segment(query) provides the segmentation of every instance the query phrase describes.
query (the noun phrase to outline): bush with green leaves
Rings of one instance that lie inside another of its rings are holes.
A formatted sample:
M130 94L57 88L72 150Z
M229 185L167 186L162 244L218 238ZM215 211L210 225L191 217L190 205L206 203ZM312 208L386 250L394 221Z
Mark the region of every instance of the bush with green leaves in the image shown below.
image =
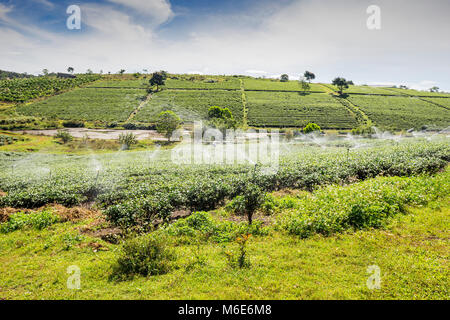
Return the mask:
M450 170L447 169L444 173L430 177L425 175L414 177L380 177L364 181L347 187L337 186L329 186L318 190L308 196L299 199L294 207L302 209L294 209L280 219L280 225L290 233L306 238L318 233L326 235L351 229L378 228L384 226L388 218L400 213L405 213L408 205L424 205L439 198L447 196L450 189Z
M131 132L127 132L129 133L121 133L119 136L119 143L122 145L123 149L128 149L133 145L137 144L137 138L135 134Z
M153 233L133 238L126 240L122 247L121 254L112 266L112 273L109 278L116 280L124 280L138 275L145 276L159 275L167 273L173 268L176 257L172 249L169 248L165 237L160 234Z
M65 131L59 130L55 136L56 139L60 139L64 144L73 140L73 137L69 132Z
M30 213L20 212L14 213L10 215L8 220L0 225L0 233L7 233L22 229L28 227L30 227L37 230L41 230L59 221L59 217L49 210L42 210L44 211Z
M173 132L179 127L181 123L181 119L172 111L171 110L167 110L160 113L156 122L156 128L158 132L162 134L170 141L170 138Z
M313 132L318 131L320 132L321 130L320 126L315 123L309 123L304 127L303 131L305 134Z
M165 227L164 232L171 236L180 237L186 242L192 241L189 239L197 238L200 236L211 241L221 243L233 241L241 234L266 235L270 232L268 227L264 227L262 221L256 221L250 226L244 222L236 222L225 220L218 220L217 218L213 218L211 214L207 212L194 212L188 217L177 221Z

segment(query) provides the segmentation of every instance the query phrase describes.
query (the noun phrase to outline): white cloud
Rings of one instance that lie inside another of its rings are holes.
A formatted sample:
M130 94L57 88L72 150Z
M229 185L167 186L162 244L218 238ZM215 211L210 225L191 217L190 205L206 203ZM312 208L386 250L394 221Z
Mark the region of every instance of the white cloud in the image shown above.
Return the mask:
M52 3L48 0L32 0L34 1L44 5L45 6L49 8L54 8L54 4Z
M155 20L154 23L161 24L167 21L173 17L173 12L171 6L169 2L165 0L107 0L113 3L118 4L134 9L138 13L151 17Z

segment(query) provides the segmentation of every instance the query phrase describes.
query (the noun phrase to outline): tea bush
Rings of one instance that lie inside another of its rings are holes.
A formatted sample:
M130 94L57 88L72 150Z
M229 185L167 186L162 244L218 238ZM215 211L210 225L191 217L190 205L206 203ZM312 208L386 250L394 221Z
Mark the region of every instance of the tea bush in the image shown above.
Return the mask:
M176 259L174 252L168 247L165 238L158 234L150 234L127 240L123 245L121 254L112 266L112 272L109 279L122 280L133 277L137 275L148 276L168 273L173 266Z

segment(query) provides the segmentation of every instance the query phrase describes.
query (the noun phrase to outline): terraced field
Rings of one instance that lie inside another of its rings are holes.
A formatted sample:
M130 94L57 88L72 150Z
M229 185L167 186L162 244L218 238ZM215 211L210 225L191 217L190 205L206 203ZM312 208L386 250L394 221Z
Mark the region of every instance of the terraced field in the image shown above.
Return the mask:
M146 91L138 89L105 89L81 88L59 95L54 96L42 101L26 105L19 105L16 110L22 114L33 116L40 116L50 118L68 120L87 120L110 121L125 121L146 95Z
M390 88L389 87L389 91L390 91L394 94L396 93L400 95L420 96L427 97L450 97L450 93L445 93L437 92L439 93L426 91L421 91L410 89Z
M138 80L102 80L94 82L88 85L88 87L103 88L140 88L144 89L148 87L149 82L145 79L140 79Z
M270 79L243 79L245 90L278 91L303 91L299 82L297 81L279 82L281 81ZM318 84L311 83L309 91L314 92L325 92L324 88Z
M392 129L400 129L419 128L424 125L434 125L440 127L448 126L450 122L450 111L419 99L420 98L395 96L388 97L382 96L371 96L351 95L347 98L357 106L374 121L376 125Z
M226 107L230 108L235 119L241 121L243 116L242 95L240 91L227 91L213 90L209 91L201 90L164 90L153 95L152 99L138 113L135 118L136 121L150 122L154 121L159 113L166 110L171 110L178 114L184 121L191 121L206 118L209 107L214 106Z
M236 90L240 89L240 83L239 79L235 78L227 78L223 79L219 78L220 79L192 80L167 79L166 81L165 88L170 89L219 89Z
M248 111L248 121L251 126L271 126L275 127L280 126L291 126L300 127L309 122L314 122L318 124L323 128L332 129L343 129L357 127L357 120L343 105L327 94L312 94L302 95L298 93L284 92L246 92Z

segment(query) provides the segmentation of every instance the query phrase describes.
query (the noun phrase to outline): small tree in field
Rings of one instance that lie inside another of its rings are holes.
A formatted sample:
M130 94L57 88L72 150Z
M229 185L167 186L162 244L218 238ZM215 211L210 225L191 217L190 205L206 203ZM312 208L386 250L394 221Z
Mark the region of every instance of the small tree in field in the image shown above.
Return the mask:
M341 96L343 94L343 90L348 88L349 87L348 83L346 79L341 77L338 77L333 80L332 84L338 87L338 91Z
M315 79L315 74L311 72L307 71L305 71L304 76L305 79L309 82L311 82L311 80Z
M165 84L165 79L166 81L167 76L166 72L162 71L158 72L155 72L153 73L151 78L149 81L149 82L152 87L156 85L156 91L159 91L159 86L161 86Z
M64 144L73 140L73 137L68 132L59 130L55 136L55 138L60 139L62 142Z
M244 192L242 196L244 204L244 210L247 216L249 224L252 224L253 216L254 212L261 206L265 199L265 194L261 188L255 184L251 183L248 183L245 188Z
M308 123L303 130L305 134L310 133L316 131L321 131L321 130L320 126L314 123Z
M310 88L310 86L308 82L307 82L303 79L301 79L300 82L301 87L303 92L305 92L309 90Z
M172 111L168 110L169 111L164 111L159 114L158 117L156 124L156 128L158 132L159 133L163 134L168 140L170 143L170 138L172 134L179 126L181 122L180 118Z
M68 72L72 74L74 72L74 68L72 67L68 67L67 69L67 73Z
M280 78L281 83L282 82L286 82L289 81L289 76L286 74L282 74Z
M428 90L431 92L439 92L439 87L435 86L434 86Z

